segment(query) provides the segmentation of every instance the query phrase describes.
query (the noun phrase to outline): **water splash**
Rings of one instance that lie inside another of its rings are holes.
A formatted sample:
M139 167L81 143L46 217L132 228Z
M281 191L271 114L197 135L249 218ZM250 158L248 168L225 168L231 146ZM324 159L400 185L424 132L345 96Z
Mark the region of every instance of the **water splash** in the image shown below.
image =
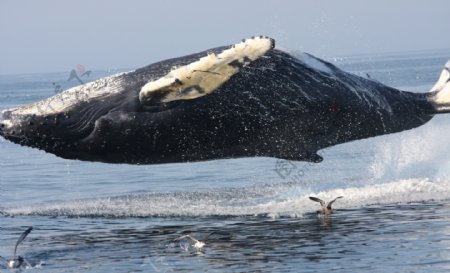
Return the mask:
M133 194L113 197L85 199L70 201L49 203L37 205L6 209L4 213L9 216L32 215L82 217L177 217L182 216L197 217L220 216L242 216L283 217L301 217L303 214L313 212L319 209L316 203L310 201L308 197L312 195L328 201L337 196L345 196L335 204L335 209L353 208L376 204L401 203L429 200L441 200L450 198L450 181L442 181L438 182L427 179L407 179L381 184L368 185L361 187L338 188L325 191L303 193L296 196L287 195L289 192L296 189L297 185L269 186L262 192L256 194L252 187L248 188L210 192L194 192L157 194L153 193ZM286 198L282 196L291 196Z
M388 137L377 143L376 154L373 161L369 167L369 171L376 181L389 181L400 178L426 178L438 180L448 179L450 175L450 143L447 135L450 130L450 126L449 119L444 117L437 117L427 125L414 131L403 132L401 135L393 135Z

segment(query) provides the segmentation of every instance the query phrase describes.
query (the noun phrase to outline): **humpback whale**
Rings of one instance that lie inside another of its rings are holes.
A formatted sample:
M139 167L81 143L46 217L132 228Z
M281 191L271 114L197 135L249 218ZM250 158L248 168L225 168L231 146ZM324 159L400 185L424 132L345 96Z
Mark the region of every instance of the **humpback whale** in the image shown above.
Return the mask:
M436 114L450 112L450 62L447 63L438 81L428 93L417 93L398 90L375 81L342 71L334 65L306 53L296 56L288 52L275 48L275 41L267 36L251 37L231 46L214 48L200 53L158 62L136 70L107 77L69 89L45 100L3 111L0 120L0 136L17 144L38 148L63 158L111 163L152 164L199 161L228 158L251 157L271 157L301 161L319 162L323 159L317 153L320 149L347 142L411 129L425 124Z

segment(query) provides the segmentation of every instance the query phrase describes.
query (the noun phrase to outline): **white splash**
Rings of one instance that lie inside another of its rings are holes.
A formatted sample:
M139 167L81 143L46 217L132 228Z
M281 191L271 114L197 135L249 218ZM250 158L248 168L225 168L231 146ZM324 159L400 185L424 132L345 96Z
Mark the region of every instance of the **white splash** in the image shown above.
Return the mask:
M430 122L424 126L413 130L402 132L402 134L396 134L383 137L374 142L376 146L374 159L368 169L375 181L390 181L394 179L402 178L406 179L411 178L417 178L444 179L448 177L450 173L450 164L448 154L450 150L450 144L447 137L443 134L450 131L450 125L448 117L444 115L435 118Z
M204 193L162 194L149 194L131 195L107 198L99 198L43 204L38 205L7 209L4 213L11 215L42 215L59 216L120 217L191 216L208 216L221 215L228 216L257 215L273 217L282 216L298 217L306 213L317 211L318 207L316 203L310 201L308 196L316 196L325 200L330 200L338 196L344 196L332 207L337 210L345 208L357 208L369 205L377 205L395 203L404 203L428 200L442 200L450 198L450 180L442 181L435 181L427 179L405 179L387 183L370 185L359 187L340 188L316 192L312 191L299 190L294 187L288 186L283 188L279 187L277 191L264 197L255 198L251 193L246 193L246 189L240 189L241 194L234 194L233 198L225 191L221 194ZM290 193L297 191L302 192L295 196ZM286 196L285 198L273 198L273 194L279 197Z

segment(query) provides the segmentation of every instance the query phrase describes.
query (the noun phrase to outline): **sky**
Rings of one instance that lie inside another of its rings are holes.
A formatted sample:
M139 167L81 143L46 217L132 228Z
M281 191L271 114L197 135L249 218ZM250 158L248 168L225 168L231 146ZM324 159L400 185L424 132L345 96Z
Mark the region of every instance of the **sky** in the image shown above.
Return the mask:
M450 48L450 0L419 1L415 0L382 0L372 1L350 0L329 1L285 0L188 0L131 0L127 1L95 0L38 0L0 0L0 74L12 74L68 71L80 63L88 69L138 68L160 60L184 55L219 46L233 44L247 37L263 34L275 38L279 47L304 51L320 57L327 57L390 52L401 52Z

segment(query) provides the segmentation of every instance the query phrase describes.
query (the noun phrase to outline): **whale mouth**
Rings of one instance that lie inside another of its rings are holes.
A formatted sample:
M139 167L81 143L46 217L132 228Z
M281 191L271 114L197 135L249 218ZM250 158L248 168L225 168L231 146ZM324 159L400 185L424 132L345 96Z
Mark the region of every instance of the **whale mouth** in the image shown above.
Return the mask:
M11 131L15 124L13 121L15 118L13 114L14 109L7 109L0 112L0 136L5 138L9 138L14 137L11 135ZM12 130L14 136L14 129L13 131Z
M11 125L11 121L10 121L12 117L12 109L5 109L0 112L0 128L4 128Z
M12 110L8 109L3 110L1 112L0 121L7 120L5 119L9 119L11 118L11 114Z
M6 119L6 117L5 113L11 113L7 110L4 110L0 112L0 136L4 136L4 129L5 129L7 125L9 120Z

